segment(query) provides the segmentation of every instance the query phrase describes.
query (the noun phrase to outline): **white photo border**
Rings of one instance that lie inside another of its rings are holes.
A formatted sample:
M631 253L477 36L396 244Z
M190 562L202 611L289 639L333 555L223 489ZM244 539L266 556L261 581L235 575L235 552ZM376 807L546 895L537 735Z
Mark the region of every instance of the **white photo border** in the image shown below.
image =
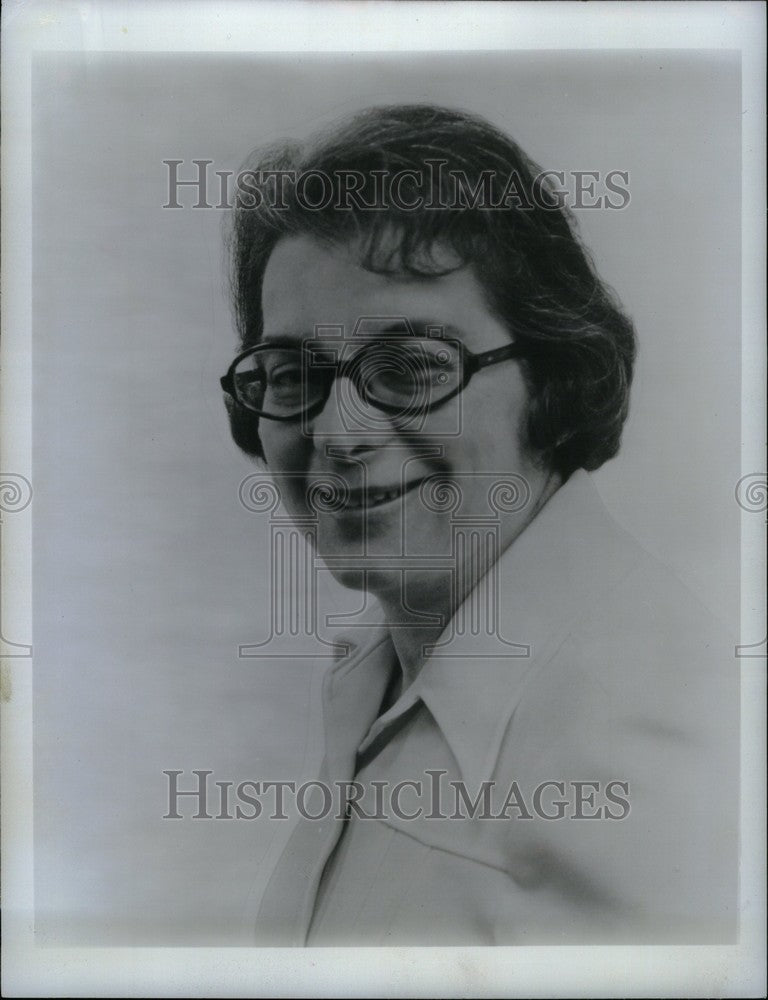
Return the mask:
M355 51L681 49L738 49L743 57L743 233L742 474L764 473L765 355L765 12L761 3L435 3L401 2L357 3L212 0L205 2L20 2L3 7L3 228L2 241L3 369L2 470L31 480L31 337L30 66L34 51L204 52L311 51ZM34 944L31 657L2 657L4 992L19 996L532 996L764 996L765 914L765 657L741 657L742 755L742 835L741 938L739 945L710 947L553 947L417 949L41 948ZM2 569L5 584L1 617L8 636L31 637L31 534L28 520L8 528ZM764 634L764 518L742 513L742 642L752 642Z

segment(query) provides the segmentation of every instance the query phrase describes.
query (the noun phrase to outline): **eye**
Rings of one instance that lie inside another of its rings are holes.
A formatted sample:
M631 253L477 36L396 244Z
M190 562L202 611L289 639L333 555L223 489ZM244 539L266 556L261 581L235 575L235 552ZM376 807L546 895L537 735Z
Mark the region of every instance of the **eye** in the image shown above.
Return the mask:
M267 373L267 378L270 385L277 388L283 387L287 388L301 383L301 366L293 363L279 365L275 367Z

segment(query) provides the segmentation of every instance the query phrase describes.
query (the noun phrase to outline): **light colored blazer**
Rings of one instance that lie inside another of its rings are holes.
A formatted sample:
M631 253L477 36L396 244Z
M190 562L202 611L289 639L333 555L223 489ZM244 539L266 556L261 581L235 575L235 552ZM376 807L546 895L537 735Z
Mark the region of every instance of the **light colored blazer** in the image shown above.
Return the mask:
M388 631L380 628L329 670L323 689L327 751L320 778L330 784L358 779L365 813L302 820L294 831L264 893L255 931L258 944L425 945L723 942L734 939L737 898L737 673L733 641L671 573L644 551L607 513L587 473L578 472L557 492L498 562L501 637L520 646L500 647L498 637L459 635L428 658L415 683L377 720L383 694L396 661ZM397 811L390 796L398 782L422 783L402 786ZM319 791L308 811L323 813ZM470 798L464 803L455 781ZM436 782L442 793L435 809Z

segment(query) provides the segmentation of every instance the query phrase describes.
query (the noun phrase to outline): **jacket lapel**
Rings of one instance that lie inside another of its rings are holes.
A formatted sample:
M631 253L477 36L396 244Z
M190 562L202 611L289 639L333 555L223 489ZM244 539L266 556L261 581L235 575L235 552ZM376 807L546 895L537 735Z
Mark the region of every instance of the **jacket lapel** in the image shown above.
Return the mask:
M394 661L394 651L387 631L378 629L373 639L332 668L324 679L323 698L326 744L325 758L317 781L330 787L333 806L326 816L315 820L302 817L298 822L265 891L256 921L257 942L262 945L304 945L322 872L342 832L343 820L339 808L341 793L337 784L353 780L358 747L378 714ZM328 812L324 790L314 785L306 800L306 812L313 816Z

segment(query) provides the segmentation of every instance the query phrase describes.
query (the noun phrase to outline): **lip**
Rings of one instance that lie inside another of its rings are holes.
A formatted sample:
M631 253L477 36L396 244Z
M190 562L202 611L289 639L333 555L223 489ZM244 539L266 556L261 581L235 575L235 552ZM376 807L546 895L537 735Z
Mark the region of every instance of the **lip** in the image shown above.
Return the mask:
M394 486L385 487L371 486L365 491L358 488L349 491L347 502L337 508L337 514L351 514L384 509L394 504L418 487L423 480L414 480L405 484L398 484Z

